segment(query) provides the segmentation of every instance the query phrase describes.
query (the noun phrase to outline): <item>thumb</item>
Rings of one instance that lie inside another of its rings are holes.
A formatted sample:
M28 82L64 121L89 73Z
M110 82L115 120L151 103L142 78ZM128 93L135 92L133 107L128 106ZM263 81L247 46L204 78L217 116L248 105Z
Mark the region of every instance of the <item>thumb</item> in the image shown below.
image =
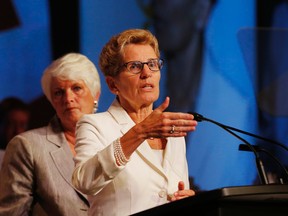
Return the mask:
M184 182L183 181L179 181L178 186L178 190L181 191L179 190L184 190L185 188Z
M168 97L166 97L163 103L154 110L155 111L163 112L169 105L170 101L170 98Z

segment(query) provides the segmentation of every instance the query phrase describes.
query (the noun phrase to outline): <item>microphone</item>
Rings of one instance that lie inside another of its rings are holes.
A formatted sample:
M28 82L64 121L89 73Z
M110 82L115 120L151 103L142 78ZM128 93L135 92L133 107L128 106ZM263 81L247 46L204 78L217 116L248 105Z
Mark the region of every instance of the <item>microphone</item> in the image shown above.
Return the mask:
M261 183L264 184L269 184L266 174L264 166L262 161L258 153L255 149L253 145L252 145L244 139L232 131L234 130L238 132L241 132L249 135L250 133L225 125L213 120L206 118L200 114L199 114L195 112L187 112L193 115L195 120L199 122L204 121L202 120L207 121L213 123L217 125L231 134L245 143L250 150L254 153L255 157L256 166L257 168Z
M259 146L253 145L253 148L258 152L263 152L270 156L278 165L283 171L285 176L286 176L286 181L288 181L288 172L284 165L278 160L278 158L276 157L271 153L265 149ZM246 146L248 145L242 144L239 145L239 150L242 151L246 151L251 152L251 149ZM281 184L282 183L284 182L280 180Z
M202 120L206 120L205 119L202 115L195 112L188 112L188 113L193 115L194 116L194 120L198 121L196 122L201 122Z
M223 128L224 127L231 130L236 131L243 134L254 137L267 142L270 143L272 143L279 146L287 151L288 151L288 147L285 145L277 141L263 137L260 136L252 133L250 133L246 131L241 130L227 125L222 124L213 120L206 118L202 115L195 112L187 112L194 116L194 120L198 121L196 122L206 121L211 122Z
M246 151L251 152L251 150L248 146L244 144L240 144L238 150L241 151ZM258 152L260 152L264 150L264 148L263 150L260 146L256 145L253 145L253 148Z

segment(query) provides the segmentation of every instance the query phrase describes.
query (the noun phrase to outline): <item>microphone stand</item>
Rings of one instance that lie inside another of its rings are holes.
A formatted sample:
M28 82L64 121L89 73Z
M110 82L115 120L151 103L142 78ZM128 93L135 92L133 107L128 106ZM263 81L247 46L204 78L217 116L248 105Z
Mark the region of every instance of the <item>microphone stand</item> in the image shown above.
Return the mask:
M259 136L260 135L253 134L236 128L226 125L220 123L210 119L206 118L203 116L197 113L193 112L188 112L193 115L194 115L195 120L201 122L202 120L211 122L218 125L219 126L223 128L226 128L231 130L236 131L240 133L248 135L265 141L271 143L275 144L281 147L287 151L288 151L288 147L285 145L281 143L274 140Z
M253 152L255 156L255 160L257 168L261 183L264 184L269 184L268 179L266 175L265 169L262 161L258 153L252 145L244 139L238 135L234 133L231 129L227 128L221 124L218 124L218 122L214 122L213 120L213 124L214 123L222 128L228 132L242 141L250 148Z
M269 184L264 167L263 163L258 153L252 145L244 139L232 131L232 130L236 129L222 124L218 122L208 119L197 113L188 112L193 115L194 115L194 119L197 121L202 122L200 121L205 120L213 123L217 125L245 143L253 152L255 156L255 159L257 168L261 183L264 184ZM242 131L237 129L236 131Z
M263 152L270 156L278 165L283 171L285 175L286 179L287 182L288 180L288 172L287 170L280 161L280 160L271 153L265 149L260 147L261 146L257 146L253 145L254 149L258 152ZM251 149L247 147L248 146L244 144L240 144L238 149L241 151L250 151L251 153ZM280 181L283 185L283 180L282 182L280 178Z

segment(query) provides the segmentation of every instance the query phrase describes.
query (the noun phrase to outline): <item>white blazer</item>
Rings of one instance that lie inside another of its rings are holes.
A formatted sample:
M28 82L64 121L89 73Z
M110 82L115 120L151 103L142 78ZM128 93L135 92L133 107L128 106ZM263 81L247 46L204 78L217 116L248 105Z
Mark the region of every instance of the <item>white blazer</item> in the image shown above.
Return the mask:
M113 141L120 137L136 124L115 99L107 112L86 115L81 118L77 125L76 134L76 155L75 159L76 165L73 175L73 184L81 191L87 194L91 204L90 215L130 215L168 202L167 197L177 191L179 181L184 181L186 189L189 189L188 170L186 155L186 149L184 137L176 138L169 138L164 153L163 165L150 147L147 141L144 141L132 155L129 162L124 166L117 167L113 152Z

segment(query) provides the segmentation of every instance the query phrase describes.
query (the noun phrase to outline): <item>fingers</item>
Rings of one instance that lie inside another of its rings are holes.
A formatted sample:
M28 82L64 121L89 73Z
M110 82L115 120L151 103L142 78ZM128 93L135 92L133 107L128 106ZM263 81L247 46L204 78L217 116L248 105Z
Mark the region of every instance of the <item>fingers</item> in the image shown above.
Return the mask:
M166 108L167 110L167 106L168 107L170 102L170 98L168 97L166 97L163 103L154 110L154 111L163 112Z
M195 195L195 191L194 191L190 189L185 189L185 185L183 181L179 181L178 184L178 191L177 191L173 194L174 195L170 197L171 201L179 200L190 196L194 196Z
M178 186L178 190L181 191L179 190L184 190L185 188L184 182L183 181L179 181Z
M165 136L171 137L175 137L186 136L188 132L196 130L197 122L193 120L188 120L184 119L180 120L179 119L176 121L171 121L173 122L177 122L174 124L168 123L168 124L165 128L166 134L165 132Z
M187 136L188 132L195 130L198 122L194 120L194 116L192 114L179 112L164 112L168 107L170 103L170 98L166 97L163 103L154 110L142 123L143 128L148 130L141 130L145 132L145 137L163 138L170 137L178 137Z

